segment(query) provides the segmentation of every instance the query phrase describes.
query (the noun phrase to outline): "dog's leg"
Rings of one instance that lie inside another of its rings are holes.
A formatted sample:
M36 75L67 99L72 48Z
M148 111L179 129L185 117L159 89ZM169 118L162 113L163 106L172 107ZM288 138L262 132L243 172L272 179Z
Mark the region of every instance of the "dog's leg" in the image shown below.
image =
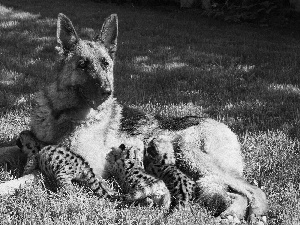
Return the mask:
M29 187L36 182L41 179L41 176L40 176L38 171L35 171L31 174L29 174L17 179L14 179L0 184L0 196L7 195L13 195L17 189L25 189Z
M223 212L222 212L220 216L224 222L226 221L231 223L232 224L236 223L237 224L241 223L240 222L240 220L244 219L245 214L246 216L246 212L248 205L248 200L246 197L239 194L233 193L228 193L228 194L232 200L231 203L227 209Z
M215 175L208 175L201 178L197 181L200 191L200 200L208 206L217 215L221 212L220 216L223 222L227 222L230 224L239 224L241 220L245 219L251 224L259 225L263 225L267 224L267 220L266 215L268 210L268 206L266 196L264 192L257 187L250 184L244 180L240 178L230 177L223 174L223 176Z

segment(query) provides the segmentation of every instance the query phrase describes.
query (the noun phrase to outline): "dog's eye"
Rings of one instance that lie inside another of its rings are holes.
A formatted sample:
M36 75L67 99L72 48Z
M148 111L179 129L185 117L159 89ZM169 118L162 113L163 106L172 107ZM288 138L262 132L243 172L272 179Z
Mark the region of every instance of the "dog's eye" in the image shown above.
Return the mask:
M83 69L87 68L88 64L88 60L82 59L81 58L78 62L78 68Z
M108 68L109 62L105 59L107 58L102 57L100 61L101 61L102 66L106 68L107 66Z

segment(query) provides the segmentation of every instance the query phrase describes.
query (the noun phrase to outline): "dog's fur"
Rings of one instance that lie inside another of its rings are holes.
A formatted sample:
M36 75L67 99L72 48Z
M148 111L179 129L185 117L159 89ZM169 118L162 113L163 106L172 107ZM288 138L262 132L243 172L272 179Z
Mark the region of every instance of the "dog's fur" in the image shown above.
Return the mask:
M154 136L162 135L167 136L174 147L176 154L176 163L185 162L181 169L186 173L190 173L203 189L204 200L207 206L211 205L217 194L227 208L221 215L225 216L250 218L252 222L266 214L268 208L265 194L259 189L246 182L243 178L243 160L241 154L240 145L235 134L225 125L214 120L210 119L194 117L174 118L162 118L158 116L148 114L120 105L113 96L113 66L117 47L118 25L117 16L113 14L106 19L99 34L93 41L81 40L78 36L70 20L64 14L58 14L57 33L58 48L62 57L61 68L58 73L56 82L47 87L36 95L34 107L31 118L31 129L39 140L49 144L63 143L87 160L97 176L107 178L109 174L106 157L112 147L116 147L122 144L122 140L132 137L140 139L147 145Z

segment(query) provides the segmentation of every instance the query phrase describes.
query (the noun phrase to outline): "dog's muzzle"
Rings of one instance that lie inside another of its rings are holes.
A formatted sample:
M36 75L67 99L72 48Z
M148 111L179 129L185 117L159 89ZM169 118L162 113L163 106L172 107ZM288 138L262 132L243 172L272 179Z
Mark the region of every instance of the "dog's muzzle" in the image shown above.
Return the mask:
M77 87L77 91L80 96L89 106L95 110L97 109L99 105L101 105L110 95L111 97L112 91L110 90L104 90L98 85L93 85L95 86L85 87ZM94 87L97 86L97 88Z

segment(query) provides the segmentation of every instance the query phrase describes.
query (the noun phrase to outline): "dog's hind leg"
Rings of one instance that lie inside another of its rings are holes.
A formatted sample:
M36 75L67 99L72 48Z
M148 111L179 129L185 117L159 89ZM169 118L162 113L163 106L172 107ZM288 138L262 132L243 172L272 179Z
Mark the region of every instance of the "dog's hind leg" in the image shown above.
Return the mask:
M240 178L230 177L223 174L223 178L218 175L207 175L201 178L196 182L199 187L199 191L200 201L210 208L211 211L214 212L215 216L220 216L223 221L227 221L231 224L239 224L241 220L247 220L251 224L259 225L263 225L267 224L266 218L268 207L266 196L262 190L257 187L250 184L244 180Z

